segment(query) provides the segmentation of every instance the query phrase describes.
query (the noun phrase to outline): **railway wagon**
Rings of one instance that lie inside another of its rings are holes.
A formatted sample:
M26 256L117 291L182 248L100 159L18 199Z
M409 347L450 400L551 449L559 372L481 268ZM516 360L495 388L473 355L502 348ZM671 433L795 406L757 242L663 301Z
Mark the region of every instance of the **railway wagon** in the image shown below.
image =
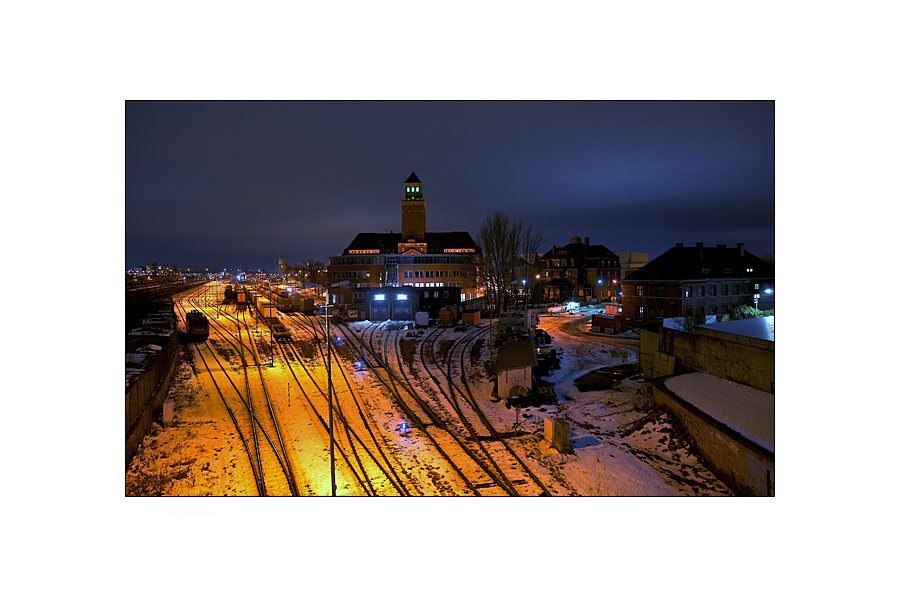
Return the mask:
M275 305L278 310L284 312L290 312L295 310L289 294L284 291L271 292L270 299Z
M273 337L277 341L288 341L292 338L290 333L281 323L278 319L273 317L274 318L265 318L265 324L269 327Z
M192 310L186 314L186 333L189 340L206 340L209 335L209 324L205 315L197 310Z
M257 309L263 318L276 318L276 306L272 302L267 299L263 297L258 297L256 305Z
M291 295L291 299L294 311L299 311L310 316L315 310L315 302L313 298L309 297L304 297L296 293Z

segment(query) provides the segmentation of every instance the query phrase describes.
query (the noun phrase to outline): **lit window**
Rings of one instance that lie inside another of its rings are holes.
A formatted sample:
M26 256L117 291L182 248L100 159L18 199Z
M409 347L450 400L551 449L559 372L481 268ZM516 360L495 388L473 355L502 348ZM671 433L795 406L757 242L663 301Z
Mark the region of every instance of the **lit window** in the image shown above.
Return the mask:
M407 299L407 295L403 294L398 294L397 297L398 300L405 300Z
M385 299L385 295L383 294L376 294L374 298L378 301L381 301Z

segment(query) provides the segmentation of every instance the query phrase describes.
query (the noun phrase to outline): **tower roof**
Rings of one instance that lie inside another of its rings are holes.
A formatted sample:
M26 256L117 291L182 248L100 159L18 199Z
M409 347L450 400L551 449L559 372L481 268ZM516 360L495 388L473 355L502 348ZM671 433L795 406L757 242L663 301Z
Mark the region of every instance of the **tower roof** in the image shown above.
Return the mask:
M420 183L421 185L421 181L419 180L414 172L411 173L411 174L405 182L405 184Z

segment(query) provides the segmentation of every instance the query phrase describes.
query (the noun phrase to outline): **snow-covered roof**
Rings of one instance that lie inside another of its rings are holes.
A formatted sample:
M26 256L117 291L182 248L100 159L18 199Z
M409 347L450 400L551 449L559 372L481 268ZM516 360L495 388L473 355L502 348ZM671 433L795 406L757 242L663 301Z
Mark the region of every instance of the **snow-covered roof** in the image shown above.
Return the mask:
M702 325L697 326L698 332L709 331L713 333L724 333L775 342L774 323L774 315L757 318L752 318ZM715 336L715 334L710 334L710 336Z
M666 388L685 401L734 430L749 440L774 453L775 447L775 398L772 394L701 372L693 372L668 378L664 382Z
M531 340L519 342L512 342L502 345L499 351L496 363L495 371L499 372L537 366L537 361L534 346Z

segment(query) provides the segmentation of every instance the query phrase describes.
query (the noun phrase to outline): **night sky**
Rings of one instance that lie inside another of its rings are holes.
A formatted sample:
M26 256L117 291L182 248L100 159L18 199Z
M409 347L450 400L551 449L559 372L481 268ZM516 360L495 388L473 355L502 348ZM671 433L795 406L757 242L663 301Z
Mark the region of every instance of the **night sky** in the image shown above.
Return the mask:
M544 233L543 252L578 235L610 249L649 253L651 260L676 244L743 244L754 255L775 254L775 102L576 101L416 102L378 101L344 102L126 102L125 106L126 175L125 228L126 269L158 262L181 268L262 268L274 271L277 256L285 256L290 264L339 255L358 232L400 232L403 183L413 170L423 184L428 231L467 231L475 238L484 219L498 209Z

